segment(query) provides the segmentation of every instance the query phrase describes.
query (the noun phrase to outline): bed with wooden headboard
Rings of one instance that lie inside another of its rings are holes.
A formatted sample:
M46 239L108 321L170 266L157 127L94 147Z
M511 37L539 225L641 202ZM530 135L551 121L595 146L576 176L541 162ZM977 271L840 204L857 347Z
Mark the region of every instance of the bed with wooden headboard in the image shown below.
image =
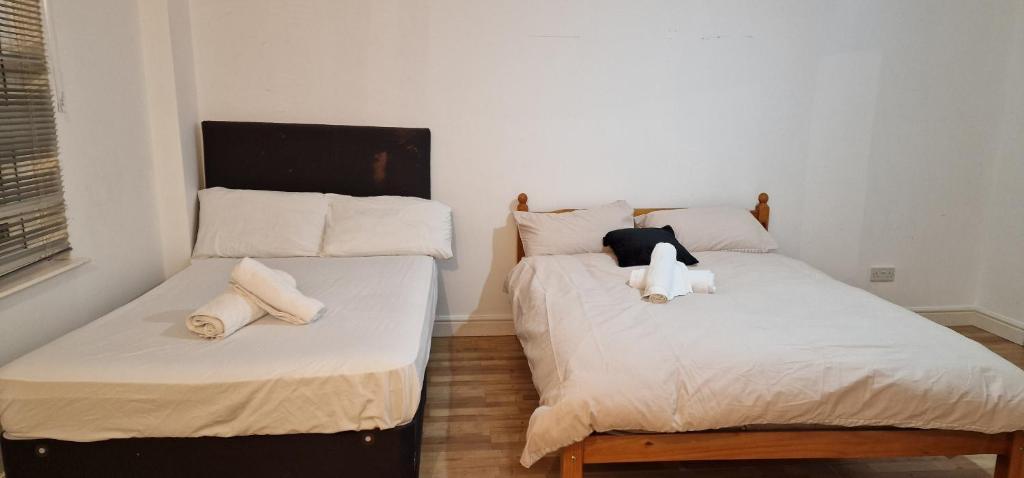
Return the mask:
M750 211L754 218L767 230L770 216L769 195L763 192L758 195L757 202L754 208ZM529 212L528 197L527 193L520 193L517 197L516 211ZM633 211L633 217L641 216L656 211L678 209L682 208L638 208ZM517 262L522 260L525 255L524 249L521 237L517 233ZM569 208L550 211L552 213L561 213L574 211L575 209Z
M561 449L561 477L566 478L583 477L585 464L629 463L671 461L785 459L872 458L990 454L998 455L995 478L1024 478L1024 431L990 434L966 431L902 428L874 428L810 429L803 427L788 429L783 428L751 431L707 431L668 433L594 433ZM770 213L767 194L761 192L751 213L767 230ZM517 198L515 210L529 211L528 196L522 192ZM639 208L634 210L634 217L654 211L679 208ZM522 261L524 255L522 239L517 233L517 262ZM554 214L571 211L575 209L560 209L547 212ZM597 334L591 329L588 334Z
M386 430L363 430L324 434L307 433L221 437L155 438L131 438L81 442L46 439L4 440L0 443L8 478L107 477L292 477L299 478L348 476L417 477L427 386L423 386L416 414L410 423ZM430 198L430 130L423 128L407 128L207 121L203 123L203 172L205 187L331 193L359 196L390 195Z

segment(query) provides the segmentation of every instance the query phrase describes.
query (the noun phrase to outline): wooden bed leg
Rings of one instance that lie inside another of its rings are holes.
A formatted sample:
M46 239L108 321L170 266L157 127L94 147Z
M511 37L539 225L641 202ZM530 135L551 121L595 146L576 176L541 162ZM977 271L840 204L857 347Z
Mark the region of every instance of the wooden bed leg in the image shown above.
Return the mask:
M583 466L584 462L583 451L583 441L568 446L562 450L561 469L561 478L583 478Z
M994 478L1024 478L1024 431L1019 431L1014 433L1010 449L1007 453L998 455Z

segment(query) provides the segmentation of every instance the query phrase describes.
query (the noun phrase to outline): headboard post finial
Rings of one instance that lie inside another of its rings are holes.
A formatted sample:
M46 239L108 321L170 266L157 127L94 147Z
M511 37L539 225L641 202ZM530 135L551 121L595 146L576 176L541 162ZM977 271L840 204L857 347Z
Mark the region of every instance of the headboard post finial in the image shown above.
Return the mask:
M760 224L766 229L768 228L770 213L770 207L768 206L769 196L767 193L761 192L758 197L758 202L753 211L751 211Z
M525 212L529 212L528 201L528 196L524 193L520 193L517 197L516 211ZM525 251L521 236L518 234L518 228L516 233L517 249L517 264L525 255Z

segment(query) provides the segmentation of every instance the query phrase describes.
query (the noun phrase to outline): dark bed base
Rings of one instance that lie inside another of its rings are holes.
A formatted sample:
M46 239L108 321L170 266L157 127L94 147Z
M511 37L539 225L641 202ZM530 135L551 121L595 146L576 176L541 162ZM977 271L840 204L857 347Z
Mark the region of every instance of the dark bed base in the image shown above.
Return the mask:
M155 478L214 477L218 478L239 477L309 478L330 477L395 477L410 478L418 476L420 449L426 398L425 379L419 407L412 422L389 430L351 431L329 434L262 435L233 437L159 438L117 439L84 443L45 439L27 440L0 439L0 447L8 478L73 478L98 477L107 478L136 477Z

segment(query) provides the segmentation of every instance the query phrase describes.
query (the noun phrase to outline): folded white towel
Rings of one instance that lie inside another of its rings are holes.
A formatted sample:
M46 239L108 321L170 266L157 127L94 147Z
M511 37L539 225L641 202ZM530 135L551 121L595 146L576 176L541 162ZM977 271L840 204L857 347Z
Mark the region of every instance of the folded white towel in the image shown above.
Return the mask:
M243 327L265 315L265 311L252 301L243 296L232 287L228 287L226 291L222 293L209 302L200 307L187 318L186 323L188 330L204 338L213 339L220 339L230 335ZM285 282L294 286L296 282L291 275L279 270L274 270Z
M693 293L699 293L712 294L716 292L714 272L707 270L698 270L688 269L687 273L687 277L690 283ZM685 268L684 264L680 263L680 266Z
M711 294L716 290L713 271L688 269L683 263L676 261L675 266L676 270L673 274L673 281L670 292L665 299L669 299L692 292ZM648 273L649 268L632 270L628 282L628 286L641 290L646 294Z
M684 277L683 269L677 267L677 270L673 272L673 278L671 294L672 298L689 293L686 288L687 282ZM647 268L632 270L628 283L630 287L638 289L642 292L646 290L645 283L646 285ZM682 262L678 264L682 267Z
M276 318L298 325L307 324L318 319L324 310L324 304L316 299L305 296L296 287L294 283L290 283L264 264L250 258L243 258L231 273L231 286L242 295Z
M653 250L644 283L643 296L653 303L660 304L672 299L677 296L685 295L691 292L690 286L685 276L685 268L681 269L677 268L676 249L669 243L658 243Z
M716 290L714 275L713 271L705 270L701 270L687 269L686 276L690 282L692 292L696 293L713 294ZM628 284L631 288L644 289L647 269L632 270ZM678 268L682 269L686 267L683 263L678 263Z

